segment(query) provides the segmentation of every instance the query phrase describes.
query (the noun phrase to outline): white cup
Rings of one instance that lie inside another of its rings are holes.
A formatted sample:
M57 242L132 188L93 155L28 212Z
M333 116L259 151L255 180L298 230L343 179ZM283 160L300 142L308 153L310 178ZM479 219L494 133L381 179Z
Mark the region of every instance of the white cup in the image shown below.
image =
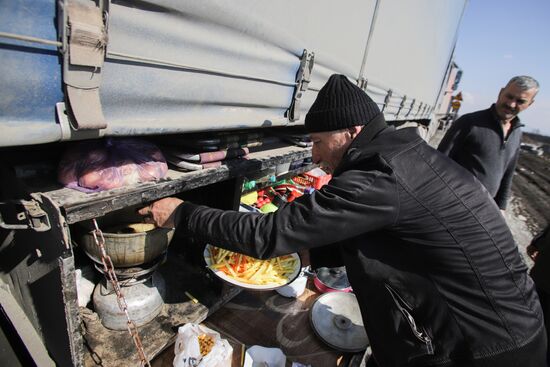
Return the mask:
M288 284L282 287L276 289L277 292L284 297L295 298L299 297L305 290L306 285L308 277L304 273L304 268L302 268L301 272L295 280Z

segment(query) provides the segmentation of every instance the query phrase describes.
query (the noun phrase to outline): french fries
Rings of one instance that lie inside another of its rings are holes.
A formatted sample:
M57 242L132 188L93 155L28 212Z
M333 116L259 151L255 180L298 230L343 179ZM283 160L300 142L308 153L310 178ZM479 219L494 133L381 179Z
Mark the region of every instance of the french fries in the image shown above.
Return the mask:
M282 256L267 260L261 260L220 248L209 246L210 258L210 268L214 270L219 270L223 272L228 276L238 281L249 284L262 285L283 285L287 283L297 264L297 260L293 257L289 255Z

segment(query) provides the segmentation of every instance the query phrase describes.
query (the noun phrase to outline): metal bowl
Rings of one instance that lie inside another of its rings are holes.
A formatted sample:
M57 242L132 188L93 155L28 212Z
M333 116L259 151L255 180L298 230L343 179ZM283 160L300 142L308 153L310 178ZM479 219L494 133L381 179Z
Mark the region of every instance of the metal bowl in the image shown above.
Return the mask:
M104 247L106 252L110 257L112 262L115 267L127 267L136 266L150 262L157 258L166 251L174 233L174 229L156 228L145 232L131 233L119 233L125 231L120 229L128 226L129 224L118 224L115 226L107 226L104 228L100 225L105 241ZM101 251L94 239L92 232L90 231L83 234L79 243L87 255L93 260L101 264Z

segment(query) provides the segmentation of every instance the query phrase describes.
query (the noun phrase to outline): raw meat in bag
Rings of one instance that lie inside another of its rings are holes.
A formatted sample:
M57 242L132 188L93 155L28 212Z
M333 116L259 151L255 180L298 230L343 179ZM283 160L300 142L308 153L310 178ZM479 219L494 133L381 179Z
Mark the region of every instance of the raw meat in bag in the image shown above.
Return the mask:
M75 143L66 150L60 162L58 170L58 179L64 186L86 192L93 192L102 191L148 181L157 180L164 177L168 170L167 163L160 149L153 144L144 140L128 138L107 138L102 140L84 141Z

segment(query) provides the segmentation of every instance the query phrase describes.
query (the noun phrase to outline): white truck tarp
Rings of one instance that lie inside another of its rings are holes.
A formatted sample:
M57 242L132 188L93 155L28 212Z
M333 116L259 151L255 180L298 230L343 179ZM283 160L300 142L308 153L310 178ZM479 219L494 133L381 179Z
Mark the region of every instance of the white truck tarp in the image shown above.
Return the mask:
M332 73L342 73L352 80L367 79L367 93L382 107L388 120L429 119L436 108L454 50L458 28L467 0L353 1L279 1L153 0L147 1L112 1L106 9L108 13L108 39L104 64L97 71L101 73L99 92L101 108L108 127L97 131L75 132L69 127L63 112L63 59L56 45L46 45L0 36L1 82L0 100L0 146L27 145L98 136L167 134L213 130L278 126L301 124L318 91ZM24 0L13 2L1 0L0 32L58 41L57 9L54 0ZM309 89L304 92L297 121L289 121L286 112L292 101L303 49L315 53Z

